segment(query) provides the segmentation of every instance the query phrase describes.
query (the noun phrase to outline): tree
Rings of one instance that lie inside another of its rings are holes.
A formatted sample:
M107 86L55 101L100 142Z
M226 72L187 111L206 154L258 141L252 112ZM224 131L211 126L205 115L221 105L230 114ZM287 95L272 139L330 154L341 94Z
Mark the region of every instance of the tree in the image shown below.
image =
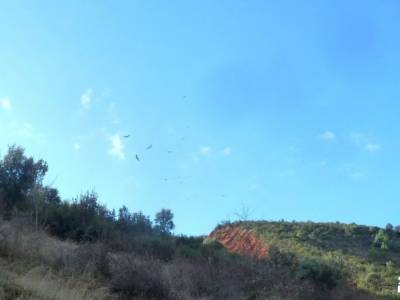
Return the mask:
M399 235L400 235L400 225L397 225L394 230L395 230L396 234Z
M32 208L31 209L34 215L35 223L35 229L38 230L40 224L42 226L46 224L49 214L49 210L53 209L61 203L61 200L58 193L57 189L49 187L45 187L37 185L30 193L29 197L31 201Z
M156 230L163 234L167 235L171 234L171 232L175 227L175 225L173 221L174 216L171 210L167 209L162 209L161 211L156 214L155 221L155 225Z
M37 186L41 186L44 177L48 170L48 167L46 162L42 160L35 161L32 157L26 157L24 153L24 149L15 145L9 147L8 152L0 162L0 207L4 217L10 218L13 211L15 211L27 209L28 203L28 196Z
M237 212L236 210L235 214L239 221L245 221L249 220L251 213L249 208L243 204L242 203L242 207L240 212Z
M138 212L130 213L126 206L122 206L119 210L118 217L117 222L116 220L117 227L121 232L137 234L144 234L152 232L152 225L151 221L149 217L144 215L142 212Z
M373 242L374 246L383 249L388 249L389 237L387 233L382 229L380 229L378 233L376 235Z
M391 223L387 223L386 227L385 227L387 232L392 232L394 228L392 224Z

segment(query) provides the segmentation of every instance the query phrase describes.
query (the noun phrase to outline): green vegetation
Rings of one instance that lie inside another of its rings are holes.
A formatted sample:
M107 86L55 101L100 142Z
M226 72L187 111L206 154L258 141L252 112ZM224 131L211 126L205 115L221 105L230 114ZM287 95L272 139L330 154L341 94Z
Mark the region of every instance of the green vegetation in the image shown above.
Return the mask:
M365 226L353 224L329 223L297 222L263 222L241 222L234 224L254 231L258 237L268 244L278 248L285 253L289 253L295 257L294 261L300 264L296 274L302 278L309 278L322 285L331 286L343 281L356 287L387 299L397 296L397 285L400 272L400 232L393 230L393 226L386 226L386 230L377 227Z
M174 236L172 232L174 228L173 213L167 209L160 210L153 220L141 212L131 212L124 206L116 212L99 203L96 192L87 192L72 200L61 200L57 189L42 184L48 168L45 161L26 156L22 148L13 145L0 163L0 299L138 299L146 300L213 299L252 300L275 299L307 300L352 299L395 299L394 291L397 284L396 278L400 273L400 231L392 226L382 229L357 225L273 222L240 222L223 226L241 226L252 230L269 245L269 255L265 260L238 256L228 252L219 242L205 241L203 237Z

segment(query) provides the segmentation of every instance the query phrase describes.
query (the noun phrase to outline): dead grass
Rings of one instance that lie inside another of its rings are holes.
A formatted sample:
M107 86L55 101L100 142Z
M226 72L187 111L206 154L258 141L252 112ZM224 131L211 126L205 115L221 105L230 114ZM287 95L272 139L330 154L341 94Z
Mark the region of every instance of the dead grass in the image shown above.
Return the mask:
M50 270L40 267L32 269L25 274L16 278L16 284L28 290L41 299L68 300L107 300L116 299L109 295L107 288L96 288L95 282L91 283L83 282L74 278L64 279L66 278L61 278L55 274Z
M0 222L0 299L5 300L17 299L24 300L109 300L116 299L102 283L98 281L88 269L92 269L93 263L88 257L83 255L84 251L79 251L80 246L72 243L58 240L50 237L41 231L35 232L19 223Z

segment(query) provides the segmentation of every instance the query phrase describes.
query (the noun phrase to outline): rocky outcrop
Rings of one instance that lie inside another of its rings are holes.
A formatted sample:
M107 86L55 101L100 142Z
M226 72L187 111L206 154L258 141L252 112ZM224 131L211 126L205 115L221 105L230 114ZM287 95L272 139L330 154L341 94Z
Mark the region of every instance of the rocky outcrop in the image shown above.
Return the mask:
M249 257L260 259L267 257L268 255L269 248L267 244L259 239L250 229L241 228L240 226L227 226L215 229L208 237L207 240L211 241L213 240L217 241L223 245L227 250L233 253Z

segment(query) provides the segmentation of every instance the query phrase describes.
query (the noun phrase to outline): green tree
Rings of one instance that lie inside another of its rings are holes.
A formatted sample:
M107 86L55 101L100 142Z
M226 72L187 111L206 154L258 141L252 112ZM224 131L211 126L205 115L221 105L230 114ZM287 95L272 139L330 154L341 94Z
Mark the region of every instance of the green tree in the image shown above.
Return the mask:
M156 230L163 234L167 235L171 234L171 232L175 227L175 225L173 221L174 216L171 210L167 209L162 209L161 211L156 214L155 221L155 225Z
M387 223L387 224L385 228L387 232L393 232L394 227L391 223Z
M388 249L389 245L389 237L387 233L382 229L380 229L378 233L375 236L373 244L376 247L383 249Z
M127 207L125 205L119 209L117 224L117 228L122 232L128 233L141 234L152 233L152 224L150 218L146 216L141 212L130 213Z
M42 181L48 170L48 167L46 162L42 160L35 161L32 157L26 157L23 148L15 146L10 146L8 152L0 162L0 207L4 217L9 218L14 212L15 214L20 210L26 210L29 206L28 198L31 192L37 187L42 185Z

